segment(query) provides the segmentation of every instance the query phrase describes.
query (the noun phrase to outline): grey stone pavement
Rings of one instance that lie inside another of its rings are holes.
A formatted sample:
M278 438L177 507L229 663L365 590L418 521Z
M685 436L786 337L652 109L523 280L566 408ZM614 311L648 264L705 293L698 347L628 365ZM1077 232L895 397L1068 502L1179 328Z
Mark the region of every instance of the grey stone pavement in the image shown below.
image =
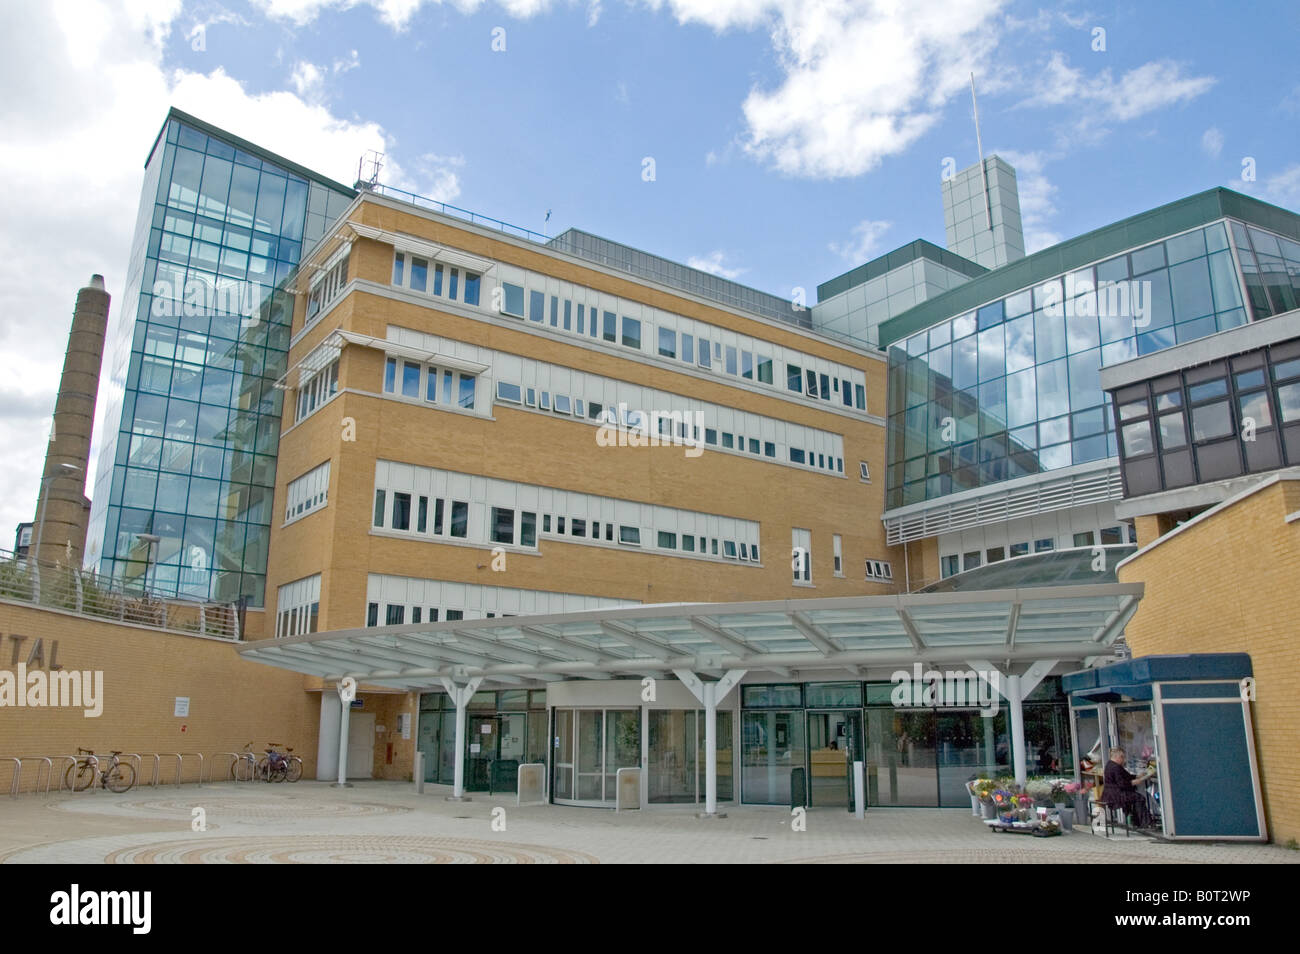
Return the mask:
M1111 839L1080 829L1051 839L993 832L964 809L869 809L863 822L838 809L809 809L805 831L793 831L789 811L778 807L726 806L727 818L701 820L691 807L661 807L629 812L544 805L516 807L513 798L475 793L469 802L447 802L448 788L431 785L420 795L409 782L360 782L342 791L322 782L306 781L295 784L222 783L137 789L123 795L100 791L0 798L0 863L823 863L1229 863L1300 863L1300 852L1273 845L1229 843L1167 843L1117 832Z

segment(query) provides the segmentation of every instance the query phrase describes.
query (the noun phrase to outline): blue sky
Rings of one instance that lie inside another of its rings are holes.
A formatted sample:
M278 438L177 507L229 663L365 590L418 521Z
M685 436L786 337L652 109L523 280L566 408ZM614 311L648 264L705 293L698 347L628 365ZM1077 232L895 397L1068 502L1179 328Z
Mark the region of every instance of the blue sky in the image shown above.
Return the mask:
M146 153L171 105L350 184L363 150L385 152L384 181L537 231L577 227L783 295L800 286L813 302L817 284L919 236L944 245L939 183L945 156L963 168L977 159L967 76L977 74L984 147L1016 165L1029 251L1207 188L1224 185L1300 210L1300 75L1294 66L1300 4L1167 2L1048 6L1000 0L573 0L52 0L0 7L1 173L12 184L0 238L0 443L15 451L0 457L0 528L31 517L73 298L92 273L102 273L115 302L121 301ZM646 157L654 159L654 179L643 178ZM1255 179L1240 178L1249 157Z
M577 226L676 259L712 262L740 281L781 294L817 283L918 236L944 243L938 185L942 157L953 156L961 168L977 158L968 91L963 88L927 103L936 77L921 75L912 86L868 78L874 67L862 64L863 91L914 96L906 112L930 114L929 128L912 140L887 135L866 168L847 172L806 162L791 168L756 149L743 105L752 91L781 91L791 51L772 39L781 4L750 25L738 19L721 32L701 22L680 22L697 4L653 9L644 4L605 4L594 19L589 6L557 4L526 18L489 3L467 13L443 4L422 4L397 29L371 4L269 3L233 9L245 22L210 25L201 52L193 50L183 15L165 48L165 65L207 72L215 60L252 93L279 90L298 62L318 66L322 78L309 92L339 117L382 125L392 156L417 190L446 193L458 205L538 230ZM1257 182L1239 186L1293 204L1300 182L1280 178L1299 160L1300 85L1292 42L1300 17L1294 4L1156 4L1046 10L1027 4L1006 4L985 23L998 45L974 60L985 148L1019 159L1031 250L1239 176L1243 157L1255 157ZM815 126L820 103L791 89L788 104ZM411 165L426 153L455 177L455 187ZM828 4L827 18L870 16L868 5ZM291 8L315 13L301 23L275 14ZM505 29L505 51L491 49L496 27ZM655 159L655 180L642 179L642 161ZM732 5L723 0L698 7L723 12ZM941 53L922 65L939 70ZM319 167L308 154L291 157Z

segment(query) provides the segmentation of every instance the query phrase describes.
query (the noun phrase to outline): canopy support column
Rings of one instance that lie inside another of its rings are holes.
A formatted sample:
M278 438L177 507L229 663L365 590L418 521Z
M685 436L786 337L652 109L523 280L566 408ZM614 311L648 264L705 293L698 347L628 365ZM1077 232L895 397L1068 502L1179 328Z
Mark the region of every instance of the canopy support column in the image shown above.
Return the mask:
M1027 779L1027 771L1023 711L1023 702L1057 663L1056 659L1034 661L1024 674L1005 674L986 660L973 660L968 663L992 689L1006 699L1008 707L1013 767L1016 783L1023 788Z
M461 686L455 683L451 677L443 676L441 682L456 708L455 727L455 746L453 794L448 797L448 801L471 801L464 793L464 761L466 745L466 712L468 703L482 682L482 677L473 677Z
M746 670L728 670L718 682L704 682L694 673L688 670L674 670L675 674L705 709L705 738L706 790L705 811L698 816L704 818L718 818L726 816L717 812L717 749L716 714L717 706L746 673Z

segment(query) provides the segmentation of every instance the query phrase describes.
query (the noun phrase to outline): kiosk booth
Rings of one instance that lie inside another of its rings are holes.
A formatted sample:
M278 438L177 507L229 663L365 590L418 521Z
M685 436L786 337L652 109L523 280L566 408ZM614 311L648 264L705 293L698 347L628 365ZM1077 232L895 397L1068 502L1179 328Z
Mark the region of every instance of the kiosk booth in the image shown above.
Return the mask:
M1266 841L1267 835L1250 708L1254 692L1251 662L1247 654L1196 654L1140 657L1062 676L1062 689L1068 694L1076 751L1102 768L1113 745L1125 748L1131 769L1153 768L1156 774L1148 792L1149 805L1166 838Z

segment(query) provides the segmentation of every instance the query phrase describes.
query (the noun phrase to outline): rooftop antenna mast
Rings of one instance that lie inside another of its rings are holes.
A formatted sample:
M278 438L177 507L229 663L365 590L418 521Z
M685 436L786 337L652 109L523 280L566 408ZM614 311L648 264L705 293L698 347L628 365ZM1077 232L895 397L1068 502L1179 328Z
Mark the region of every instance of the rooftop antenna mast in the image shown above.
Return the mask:
M353 187L359 191L364 190L373 190L378 184L379 174L383 166L385 157L383 153L373 150L368 150L359 158L357 179Z
M989 193L987 170L983 154L974 76L973 70L970 75L970 79L974 119L982 178L983 194L986 216L986 229L991 231L991 209Z

